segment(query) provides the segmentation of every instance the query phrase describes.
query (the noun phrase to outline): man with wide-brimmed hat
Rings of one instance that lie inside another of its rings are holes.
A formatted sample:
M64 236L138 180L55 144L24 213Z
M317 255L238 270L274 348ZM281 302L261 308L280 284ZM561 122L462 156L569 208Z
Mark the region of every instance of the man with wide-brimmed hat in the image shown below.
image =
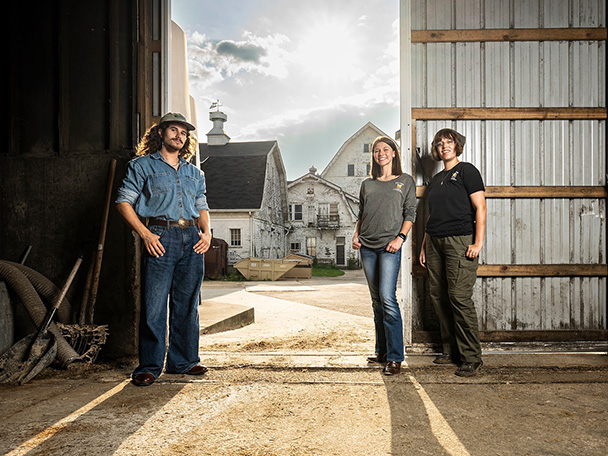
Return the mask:
M211 240L210 217L205 193L206 185L203 172L187 160L195 153L196 142L190 133L195 128L181 113L168 113L162 117L158 125L153 125L145 134L138 146L135 158L128 163L125 176L116 199L117 209L126 222L140 237L145 247L142 269L142 303L139 338L139 364L131 378L136 386L150 386L162 372L166 361L165 371L169 373L203 375L208 369L202 365L198 354L199 332L198 308L200 296L199 292L204 272L204 253L208 250ZM166 349L167 307L169 311L169 343Z

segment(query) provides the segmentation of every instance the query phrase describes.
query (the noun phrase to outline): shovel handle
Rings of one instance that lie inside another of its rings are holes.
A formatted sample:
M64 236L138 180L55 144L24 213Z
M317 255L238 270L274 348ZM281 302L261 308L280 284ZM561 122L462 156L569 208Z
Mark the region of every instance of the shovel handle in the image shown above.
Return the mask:
M45 320L41 326L41 330L40 333L47 331L53 318L56 311L65 297L76 274L82 262L82 256L77 259L77 260L71 271L69 276L61 290L60 294L53 304L51 308L47 313Z
M26 260L29 255L30 251L31 252L32 247L33 246L29 245L24 252L21 257L19 262L20 262L21 265L24 265Z
M97 293L100 277L101 267L109 215L110 206L116 167L117 163L117 159L112 159L110 166L104 211L97 249L97 254L94 261L94 267L87 310L88 322L89 324L93 324L94 313L97 297Z
M79 257L74 265L70 274L64 285L58 298L52 306L56 309L58 308L65 297L76 274L82 262L82 257Z

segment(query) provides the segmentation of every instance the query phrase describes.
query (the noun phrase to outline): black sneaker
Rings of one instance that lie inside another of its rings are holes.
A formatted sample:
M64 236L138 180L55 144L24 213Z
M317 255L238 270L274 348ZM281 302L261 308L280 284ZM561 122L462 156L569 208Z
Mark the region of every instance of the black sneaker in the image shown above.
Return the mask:
M450 354L442 353L443 354L437 356L433 361L433 363L438 364L457 364L455 360L453 360L451 355Z
M469 377L476 376L483 364L483 361L480 360L479 362L463 362L460 366L455 373L455 375L465 377Z

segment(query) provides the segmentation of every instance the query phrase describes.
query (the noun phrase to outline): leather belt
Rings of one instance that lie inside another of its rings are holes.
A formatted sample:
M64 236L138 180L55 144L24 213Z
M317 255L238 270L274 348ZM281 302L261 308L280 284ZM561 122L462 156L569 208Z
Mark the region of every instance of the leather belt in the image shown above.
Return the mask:
M189 219L191 220L181 218L177 221L173 221L160 219L149 219L148 224L149 225L163 226L170 227L178 227L182 229L185 229L189 227L195 226L195 220Z

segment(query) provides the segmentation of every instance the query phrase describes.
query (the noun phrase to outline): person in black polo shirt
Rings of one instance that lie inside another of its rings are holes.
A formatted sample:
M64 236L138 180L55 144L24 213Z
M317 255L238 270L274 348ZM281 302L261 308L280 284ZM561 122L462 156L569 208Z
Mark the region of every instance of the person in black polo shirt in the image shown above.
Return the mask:
M459 161L458 157L462 154L466 137L451 129L442 129L435 134L431 150L434 159L443 162L445 169L434 176L426 192L429 216L419 258L421 265L428 269L430 295L439 319L443 353L434 359L435 364L460 364L456 376L475 376L483 364L479 338L478 321L472 295L477 275L478 259L484 240L486 221L485 187L479 171L472 164Z

